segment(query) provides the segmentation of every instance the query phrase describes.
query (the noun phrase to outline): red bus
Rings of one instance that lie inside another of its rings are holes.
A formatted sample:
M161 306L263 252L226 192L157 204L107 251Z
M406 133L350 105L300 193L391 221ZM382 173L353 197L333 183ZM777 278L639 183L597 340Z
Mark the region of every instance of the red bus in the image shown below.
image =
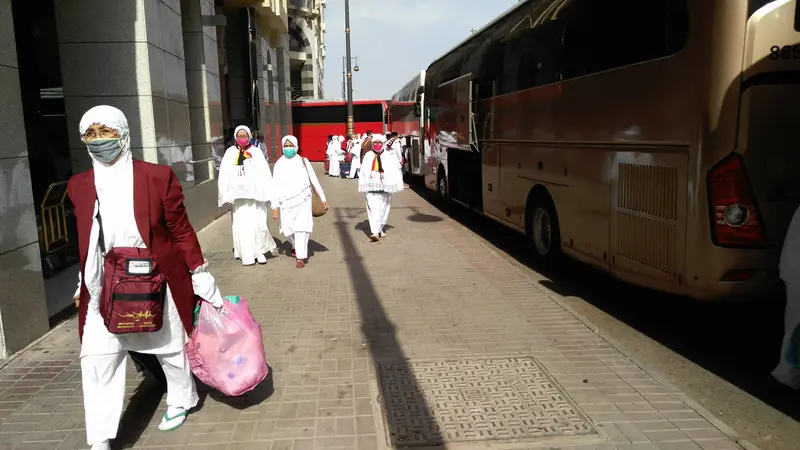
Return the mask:
M303 155L311 161L325 161L326 145L328 135L345 135L346 131L347 107L345 100L307 100L292 103L293 134L297 137L299 146L303 151ZM386 133L389 118L387 101L381 100L360 100L354 102L354 132L361 134L369 130L378 133Z

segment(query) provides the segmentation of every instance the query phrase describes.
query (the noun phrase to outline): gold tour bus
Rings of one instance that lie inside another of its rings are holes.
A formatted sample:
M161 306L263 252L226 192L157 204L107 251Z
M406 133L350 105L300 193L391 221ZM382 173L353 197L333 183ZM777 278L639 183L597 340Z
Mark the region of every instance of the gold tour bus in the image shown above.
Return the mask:
M606 0L523 0L430 65L425 72L423 120L428 143L424 173L426 186L527 236L535 253L544 262L553 261L563 254L592 265L630 283L704 300L756 296L778 286L777 263L787 226L800 200L800 132L791 131L800 126L800 15L796 0Z

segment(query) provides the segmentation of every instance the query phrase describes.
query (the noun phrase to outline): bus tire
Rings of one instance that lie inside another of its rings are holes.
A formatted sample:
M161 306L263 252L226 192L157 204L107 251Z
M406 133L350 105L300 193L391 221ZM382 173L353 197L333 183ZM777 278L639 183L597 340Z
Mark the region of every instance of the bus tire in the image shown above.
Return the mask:
M552 199L544 188L534 190L530 195L526 209L526 228L528 240L536 258L541 263L547 265L556 265L561 259L562 255L560 229L558 217Z
M440 197L444 199L448 199L448 191L447 176L446 178L444 167L440 165L437 172L437 191Z

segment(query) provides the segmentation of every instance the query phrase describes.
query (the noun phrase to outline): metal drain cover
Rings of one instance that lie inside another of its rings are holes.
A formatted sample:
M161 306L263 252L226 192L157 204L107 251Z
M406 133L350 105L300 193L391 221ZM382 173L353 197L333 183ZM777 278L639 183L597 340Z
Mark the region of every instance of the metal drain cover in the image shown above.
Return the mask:
M379 372L389 434L393 443L408 446L428 446L453 442L543 438L589 435L598 433L590 423L566 397L532 357L520 357L449 361L379 363Z

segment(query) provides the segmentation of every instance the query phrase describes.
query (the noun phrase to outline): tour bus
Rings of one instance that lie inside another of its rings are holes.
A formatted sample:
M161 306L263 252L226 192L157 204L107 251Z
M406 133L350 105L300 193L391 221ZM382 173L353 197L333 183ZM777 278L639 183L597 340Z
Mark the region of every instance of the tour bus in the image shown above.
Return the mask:
M343 100L307 100L292 102L293 134L297 137L299 147L303 150L303 155L311 161L325 161L326 147L328 135L346 135L347 103ZM353 102L354 131L359 134L371 131L378 133L386 133L389 117L387 100L359 100Z
M525 235L537 257L547 263L565 254L632 283L701 300L752 297L777 286L777 262L788 224L800 200L800 134L789 132L800 123L800 13L794 0L608 0L523 0L430 65L425 78L426 135L432 145L425 177L428 187Z
M425 73L423 69L418 75L392 96L389 106L391 119L391 131L397 132L402 140L405 159L404 172L411 175L422 176L424 163L424 140L423 136L424 126L422 115L424 108L424 87Z

